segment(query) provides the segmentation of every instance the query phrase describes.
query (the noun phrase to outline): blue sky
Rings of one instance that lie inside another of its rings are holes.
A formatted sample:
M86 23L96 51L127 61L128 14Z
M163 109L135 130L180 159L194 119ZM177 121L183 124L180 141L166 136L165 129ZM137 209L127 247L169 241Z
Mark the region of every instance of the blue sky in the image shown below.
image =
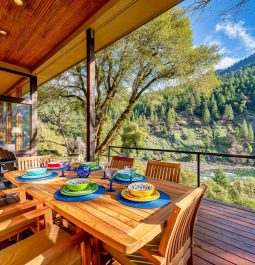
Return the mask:
M215 69L223 69L229 66L243 58L255 52L255 0L250 0L242 9L231 12L224 12L224 10L228 10L232 5L240 0L211 0L211 4L207 6L203 13L197 13L191 16L191 25L193 32L193 42L195 46L203 44L214 45L218 45L221 56L221 60ZM190 4L194 3L194 0L185 0L178 6L190 6Z

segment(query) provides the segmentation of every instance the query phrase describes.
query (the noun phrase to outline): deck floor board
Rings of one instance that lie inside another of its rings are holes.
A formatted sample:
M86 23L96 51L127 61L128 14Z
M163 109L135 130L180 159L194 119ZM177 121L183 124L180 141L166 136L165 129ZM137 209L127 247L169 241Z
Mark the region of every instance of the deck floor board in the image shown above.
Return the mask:
M202 205L198 214L198 218L195 229L195 236L194 261L194 265L207 264L213 264L217 265L223 264L250 265L255 264L255 222L254 224L255 216L255 212L252 210L243 208L238 206L234 206L219 202L206 199L202 203Z

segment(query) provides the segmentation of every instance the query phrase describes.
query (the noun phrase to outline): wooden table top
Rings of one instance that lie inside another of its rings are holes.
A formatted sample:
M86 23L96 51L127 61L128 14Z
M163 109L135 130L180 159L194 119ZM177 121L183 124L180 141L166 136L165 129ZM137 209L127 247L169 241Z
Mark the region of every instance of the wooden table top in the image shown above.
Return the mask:
M118 202L115 197L117 192L123 189L126 185L114 184L113 186L116 192L107 193L101 197L90 201L80 202L65 202L59 201L53 198L53 193L63 185L66 178L58 177L51 179L38 182L28 183L18 183L15 178L25 172L23 171L13 171L4 174L4 177L14 184L25 188L27 193L31 195L35 198L43 202L65 218L76 225L105 243L113 247L123 253L133 253L151 240L161 232L163 225L167 219L173 207L174 203L194 190L194 188L179 184L153 179L147 179L150 183L154 184L156 188L169 194L172 199L171 203L159 209L139 209L126 206ZM94 174L90 177L91 181L103 185L108 188L109 186L109 180L102 180L102 171Z

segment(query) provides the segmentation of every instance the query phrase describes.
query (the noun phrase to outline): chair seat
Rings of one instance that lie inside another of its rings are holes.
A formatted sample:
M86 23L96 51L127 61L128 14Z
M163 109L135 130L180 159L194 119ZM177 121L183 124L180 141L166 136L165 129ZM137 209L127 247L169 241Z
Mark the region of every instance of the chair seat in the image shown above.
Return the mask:
M71 236L61 228L55 225L52 225L26 239L23 240L0 251L0 255L1 265L20 265L29 264L33 265L38 264L45 264L52 265L56 264L75 265L81 264L81 257L80 248L78 245L71 248L50 260L45 263L45 258L43 253L48 250L55 245L65 240L68 240Z
M123 254L110 247L107 245L103 244L104 249L109 252L112 256L116 258L121 264L126 265L153 265L153 263L151 262L143 256L138 252L136 252L132 254L127 254L123 255ZM161 235L162 234L159 235L146 245L147 248L148 246L151 250L155 251L158 251Z

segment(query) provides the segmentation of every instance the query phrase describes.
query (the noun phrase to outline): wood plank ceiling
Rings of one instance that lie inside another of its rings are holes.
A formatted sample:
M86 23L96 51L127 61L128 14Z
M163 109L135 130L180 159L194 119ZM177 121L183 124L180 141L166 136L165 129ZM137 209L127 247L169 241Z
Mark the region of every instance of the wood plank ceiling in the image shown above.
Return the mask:
M108 2L108 0L85 0L81 1L75 0L25 0L23 6L16 5L13 0L0 0L0 29L5 30L8 35L6 36L0 36L0 61L2 61L32 69L36 67L43 58L88 19Z
M38 78L38 85L42 84L86 58L86 49L85 30L91 27L95 32L95 50L97 52L174 6L182 0L70 0L24 0L24 6L18 6L14 4L14 0L0 0L0 30L6 30L7 36L0 35L0 67L28 74L36 75ZM3 78L3 73L0 71L0 88ZM5 81L9 78L5 75ZM12 85L16 85L14 81ZM10 87L6 87L6 91Z

